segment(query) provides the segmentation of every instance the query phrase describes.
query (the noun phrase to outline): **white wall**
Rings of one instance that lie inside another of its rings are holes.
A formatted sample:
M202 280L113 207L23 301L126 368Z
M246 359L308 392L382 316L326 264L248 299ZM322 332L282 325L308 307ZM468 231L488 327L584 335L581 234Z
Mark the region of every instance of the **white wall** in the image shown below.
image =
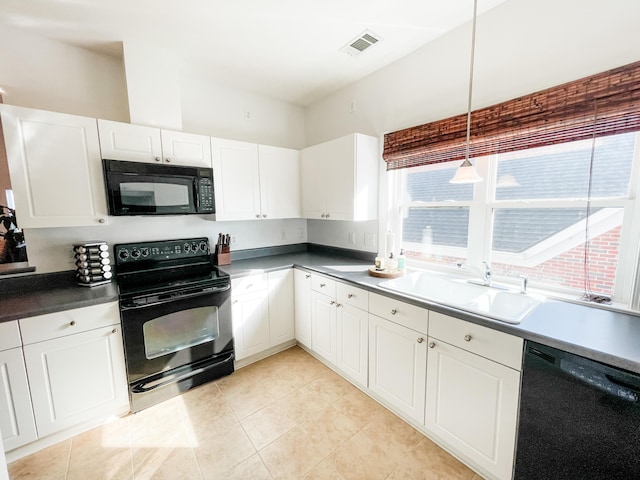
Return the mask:
M5 103L39 109L128 122L129 118L124 68L121 59L32 35L10 28L0 28L0 84L7 93L3 96Z
M182 114L184 131L199 133L225 138L297 149L305 147L304 108L223 86L200 72L196 66L185 65L182 74Z
M114 244L121 243L199 237L208 237L213 246L219 233L228 234L236 237L236 243L231 245L232 251L271 246L295 244L307 242L306 219L262 220L242 222L217 222L208 220L206 216L186 216L156 217L110 217L110 226L29 229L25 230L29 263L36 266L38 273L43 273L75 269L72 244L93 241L106 241L112 248Z
M640 60L640 27L640 2L625 0L535 0L509 0L478 18L473 91L473 108L480 108L629 63ZM395 63L307 107L305 113L306 145L312 145L353 132L381 136L385 133L466 112L471 32L470 22ZM342 240L344 230L359 228L326 222L324 229L309 228L309 242L330 238L330 245L345 246ZM381 205L379 233L386 230L385 205ZM386 177L383 173L380 186L381 198L386 194ZM357 107L356 113L349 113L349 105L355 98Z

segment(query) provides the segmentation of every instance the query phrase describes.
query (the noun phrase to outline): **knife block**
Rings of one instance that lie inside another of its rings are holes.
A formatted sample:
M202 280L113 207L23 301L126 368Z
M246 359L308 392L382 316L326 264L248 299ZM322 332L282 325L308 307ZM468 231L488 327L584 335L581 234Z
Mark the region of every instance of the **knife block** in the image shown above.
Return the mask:
M227 265L231 264L231 256L230 252L225 252L227 253L218 253L214 254L214 264L217 265Z

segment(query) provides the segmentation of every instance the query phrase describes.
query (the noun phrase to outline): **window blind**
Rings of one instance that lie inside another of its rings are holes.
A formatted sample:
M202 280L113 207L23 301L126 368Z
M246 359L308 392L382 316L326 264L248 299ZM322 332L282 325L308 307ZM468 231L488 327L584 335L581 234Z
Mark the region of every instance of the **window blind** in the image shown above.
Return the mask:
M473 111L471 115L470 158L591 138L640 130L640 61L601 73ZM465 159L467 113L453 117L385 134L383 156L389 170Z

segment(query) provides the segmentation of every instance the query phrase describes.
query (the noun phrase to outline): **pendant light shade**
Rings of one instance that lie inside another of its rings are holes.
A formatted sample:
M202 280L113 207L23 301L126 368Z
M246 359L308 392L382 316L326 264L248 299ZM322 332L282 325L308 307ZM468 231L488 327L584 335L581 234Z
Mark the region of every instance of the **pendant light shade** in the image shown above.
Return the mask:
M474 183L480 182L484 179L479 175L475 168L468 159L465 159L461 165L457 168L455 175L449 182L453 184Z
M466 138L465 159L459 167L450 182L458 184L463 183L476 183L484 180L479 175L469 159L470 141L471 113L473 77L475 50L476 23L477 17L477 0L474 0L470 57L469 77L468 100L467 121Z

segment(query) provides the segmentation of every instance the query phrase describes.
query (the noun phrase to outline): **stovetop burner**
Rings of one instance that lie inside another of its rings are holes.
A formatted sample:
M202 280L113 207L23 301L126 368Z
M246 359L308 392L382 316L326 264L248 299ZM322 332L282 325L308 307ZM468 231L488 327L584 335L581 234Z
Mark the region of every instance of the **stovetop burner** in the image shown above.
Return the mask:
M151 293L162 293L174 290L200 286L204 288L215 287L225 287L230 284L229 275L219 270L212 264L208 238L204 237L195 238L135 243L120 244L114 245L114 253L116 265L116 281L119 287L121 297L128 297Z

